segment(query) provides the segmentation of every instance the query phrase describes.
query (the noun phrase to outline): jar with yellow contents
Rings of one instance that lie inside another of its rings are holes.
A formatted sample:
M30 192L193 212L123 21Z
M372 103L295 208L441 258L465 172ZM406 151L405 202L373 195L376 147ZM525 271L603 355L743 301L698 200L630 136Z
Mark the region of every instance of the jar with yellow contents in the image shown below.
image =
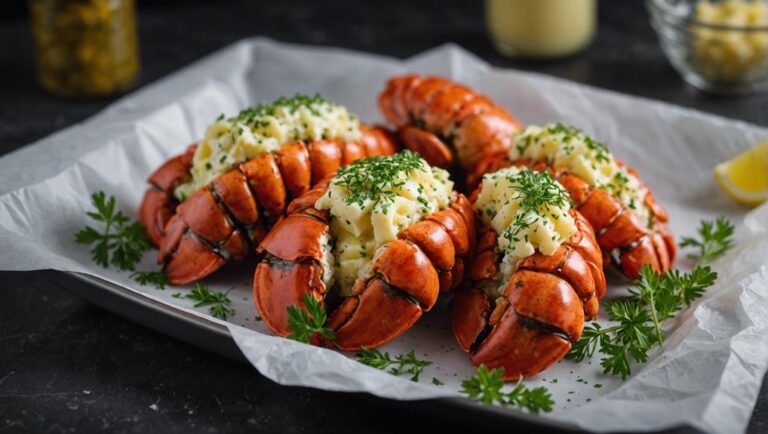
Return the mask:
M133 85L140 69L137 42L134 0L29 0L32 29L37 49L37 70L39 81L44 88L58 95L74 97L95 97L123 92Z

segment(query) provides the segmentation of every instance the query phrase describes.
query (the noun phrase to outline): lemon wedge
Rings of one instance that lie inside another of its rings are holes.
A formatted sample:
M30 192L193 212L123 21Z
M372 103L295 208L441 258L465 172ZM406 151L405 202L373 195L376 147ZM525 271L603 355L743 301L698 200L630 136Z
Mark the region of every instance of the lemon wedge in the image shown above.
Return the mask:
M768 142L764 142L746 151L732 159L716 166L714 170L715 177L721 187L731 198L740 203L751 206L757 205L768 200Z

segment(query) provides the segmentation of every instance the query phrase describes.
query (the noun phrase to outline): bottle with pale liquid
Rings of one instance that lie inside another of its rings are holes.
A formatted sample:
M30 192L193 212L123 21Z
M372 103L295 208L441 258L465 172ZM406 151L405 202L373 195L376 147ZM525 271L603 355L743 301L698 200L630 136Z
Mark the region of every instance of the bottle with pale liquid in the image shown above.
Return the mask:
M553 58L567 56L582 51L592 40L596 31L597 5L596 0L486 0L486 18L489 34L496 47L502 54L513 57Z

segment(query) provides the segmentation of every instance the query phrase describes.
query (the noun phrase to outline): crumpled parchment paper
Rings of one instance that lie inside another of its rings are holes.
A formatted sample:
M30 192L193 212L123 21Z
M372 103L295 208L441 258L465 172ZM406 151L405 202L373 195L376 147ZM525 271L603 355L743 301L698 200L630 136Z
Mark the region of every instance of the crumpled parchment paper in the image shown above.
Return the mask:
M74 243L74 233L85 224L90 194L101 189L117 197L120 209L135 218L147 175L162 162L201 136L208 123L221 113L233 114L245 106L297 92L318 93L345 105L367 122L382 121L374 99L389 75L407 72L432 73L455 79L488 94L527 124L560 121L579 126L609 145L617 156L638 169L670 213L672 231L679 236L693 234L700 219L724 215L738 224L738 247L712 265L721 274L715 286L691 309L685 311L672 323L666 346L644 366L635 366L628 381L602 375L598 358L578 364L564 360L528 382L530 386L547 385L557 402L553 412L543 416L597 431L641 431L687 424L709 431L726 433L745 430L768 362L768 204L751 212L732 204L715 186L710 168L768 136L767 129L657 102L626 96L536 74L494 69L457 46L443 46L404 61L337 49L288 45L258 38L239 42L123 99L96 116L0 159L0 269L16 270L53 269L93 274L151 298L217 321L176 293L186 294L190 288L169 288L163 291L135 284L127 274L100 268L90 260L88 248ZM407 400L460 395L460 382L475 370L452 338L445 299L404 336L383 349L394 355L413 350L432 361L417 383L360 364L344 354L271 336L257 319L250 292L253 262L230 265L207 281L214 290L228 291L237 314L226 323L243 353L261 373L279 383L343 391L363 391L389 398ZM626 283L614 274L611 294L621 294ZM148 270L155 268L152 251L138 268ZM677 265L684 270L692 265L682 258ZM433 377L445 385L433 385Z

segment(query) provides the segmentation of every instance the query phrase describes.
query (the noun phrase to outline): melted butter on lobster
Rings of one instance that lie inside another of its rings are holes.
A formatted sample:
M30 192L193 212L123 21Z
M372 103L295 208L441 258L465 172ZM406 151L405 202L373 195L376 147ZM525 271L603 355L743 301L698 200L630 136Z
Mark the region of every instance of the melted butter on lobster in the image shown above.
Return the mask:
M291 98L280 98L271 103L266 103L243 110L236 116L228 118L222 116L207 128L203 140L199 142L192 161L191 178L175 188L175 195L182 200L239 164L260 155L281 149L283 145L295 141L337 140L345 142L361 140L362 135L357 117L348 112L347 108L329 101L318 95L311 97L304 95L297 95Z
M420 157L412 153L402 153L393 158L370 159L340 169L338 174L330 184L326 192L315 205L318 210L330 210L331 228L335 236L335 271L342 295L349 295L355 282L367 272L367 268L377 249L386 243L395 240L401 230L420 221L429 214L449 207L453 188L453 183L444 169L428 167Z
M508 167L485 175L480 186L472 196L473 205L482 225L474 258L468 269L465 287L455 296L452 322L455 335L460 346L470 353L473 363L491 368L504 367L504 380L516 380L520 376L533 376L564 356L581 335L584 320L597 316L599 300L605 293L605 279L602 269L602 257L593 232L584 217L571 206L568 191L548 174L521 167Z
M558 123L544 126L528 126L515 140L509 151L509 159L513 161L524 159L535 161L546 161L547 165L563 168L584 181L592 187L600 188L612 194L626 207L631 210L648 226L652 225L651 212L645 202L648 190L633 173L623 165L618 163L606 146L576 128L568 127Z
M623 273L633 279L637 278L643 264L648 264L659 273L666 272L674 262L676 254L675 241L667 226L668 216L665 210L656 202L651 191L640 179L636 171L616 159L605 145L585 134L579 129L558 124L550 124L543 127L529 126L517 137L507 153L489 157L479 163L468 181L468 185L475 185L484 174L511 165L523 165L539 171L547 171L568 190L576 208L588 221L597 235L597 240L604 254L605 265L612 262L618 265Z
M208 128L202 141L189 147L186 152L167 161L149 177L150 187L145 194L140 211L140 220L146 226L148 236L159 248L158 259L171 284L185 284L202 278L216 271L230 259L242 260L261 239L269 228L283 215L290 200L300 196L342 166L366 156L393 154L396 149L395 141L386 129L362 126L346 108L316 96L297 95L243 110L236 116L225 119L221 116Z
M395 339L411 327L424 311L431 309L439 293L456 287L463 278L464 261L471 253L475 240L475 218L468 201L463 195L452 192L453 184L444 170L431 167L416 154L405 151L390 157L372 157L360 160L339 170L337 175L319 184L290 205L287 216L275 225L257 249L261 257L254 276L254 299L265 324L277 334L288 335L287 308L291 305L301 305L304 293L328 303L331 312L327 323L337 336L333 344L344 350L356 350L362 347L377 347Z

